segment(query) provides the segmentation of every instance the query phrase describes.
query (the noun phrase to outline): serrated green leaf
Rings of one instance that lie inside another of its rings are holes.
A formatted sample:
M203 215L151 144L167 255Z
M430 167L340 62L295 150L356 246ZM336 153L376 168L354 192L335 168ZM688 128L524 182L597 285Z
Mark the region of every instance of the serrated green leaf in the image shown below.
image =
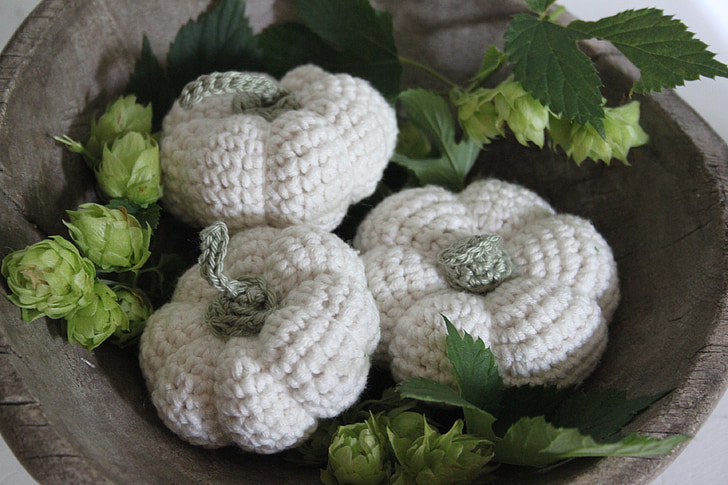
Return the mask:
M161 121L167 113L185 85L200 75L216 71L238 70L236 71L258 70L260 66L260 52L245 14L245 2L241 0L221 0L211 9L203 13L196 20L191 20L179 30L169 49L166 70L161 64L152 51L148 38L144 35L141 55L136 63L134 72L130 76L127 86L127 93L136 95L139 102L143 104L151 103L153 107L153 127L156 132L161 126Z
M161 121L172 105L176 95L170 85L166 72L154 54L148 38L145 34L143 38L141 54L135 65L135 69L129 78L126 90L128 94L134 94L140 104L151 104L153 109L153 131L158 130L161 126Z
M475 162L480 151L479 145L470 140L466 139L456 142L455 135L455 123L449 106L443 98L432 92L420 89L405 91L399 95L399 99L409 118L430 140L438 152L436 157L416 159L399 154L395 154L392 161L413 171L421 185L436 184L457 191L464 188L467 175Z
M606 440L616 434L642 410L649 406L663 396L665 392L643 397L628 399L626 391L611 389L604 390L580 390L568 396L550 413L546 413L548 420L556 426L573 428L577 428L581 433L589 435L599 442Z
M170 48L167 58L167 69L172 88L177 95L186 84L201 75L216 71L246 71L257 70L260 65L260 52L245 13L245 2L241 0L220 0L215 7L199 16L196 20L191 20L179 30Z
M616 442L599 444L589 436L581 434L576 429L558 428L561 432L541 453L555 455L562 458L617 456L626 457L650 457L667 455L678 445L691 438L686 435L674 435L663 439L635 434L630 434Z
M370 81L374 87L381 91L386 96L396 94L400 89L401 68L394 39L391 14L374 9L368 0L293 0L302 19L311 30L333 46L340 54L337 59L339 70Z
M577 41L586 37L577 31L527 14L519 14L514 16L505 35L505 51L513 65L515 78L522 84L523 88L555 113L577 122L582 125L591 124L600 134L604 135L602 97L600 91L601 82L592 61L578 48Z
M632 434L614 443L599 444L591 437L583 434L574 428L559 428L547 422L543 416L533 418L525 416L508 429L503 439L495 443L495 460L507 464L540 467L568 458L577 457L620 456L645 457L650 456L661 456L669 453L675 446L690 438L683 435L670 436L665 440Z
M647 8L636 10L629 10L595 21L575 21L569 24L569 28L586 36L611 41L640 71L641 77L633 88L635 92L642 93L680 86L686 81L695 80L702 76L713 78L717 76L728 77L728 67L714 58L715 54L708 50L708 46L694 36L682 22L658 9Z
M522 417L551 416L564 399L573 392L573 388L558 388L554 386L536 386L525 385L521 386L504 388L501 400L501 410L497 413L498 419L495 431L504 433L509 426Z
M503 381L498 371L494 356L481 339L474 340L467 332L461 337L457 330L447 318L443 315L447 328L447 333L446 345L448 358L452 365L453 373L462 397L484 411L492 413L498 409L503 392Z
M450 405L464 408L476 406L462 397L457 391L446 385L429 379L418 377L414 377L397 384L396 388L399 393L404 397L423 401Z
M526 3L530 9L540 14L544 13L556 0L526 0Z
M257 37L259 46L263 54L262 57L265 71L277 77L281 77L294 68L298 66L311 63L316 65L329 72L337 70L337 64L340 54L305 25L294 23L287 23L271 26L263 30Z

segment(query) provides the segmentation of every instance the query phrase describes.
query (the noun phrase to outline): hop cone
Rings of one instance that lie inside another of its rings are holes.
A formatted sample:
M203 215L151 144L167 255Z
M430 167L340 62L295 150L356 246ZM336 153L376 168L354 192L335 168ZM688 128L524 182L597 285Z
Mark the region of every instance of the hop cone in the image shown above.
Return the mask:
M77 307L87 305L94 296L94 282L96 275L93 263L80 255L78 249L70 242L59 236L52 237L10 254L3 259L1 272L6 279L11 292L8 298L15 304L23 309L22 316L24 320L31 321L43 316L54 318L62 318L74 311Z
M151 105L144 106L137 103L134 94L124 97L120 97L114 102L107 106L106 110L98 120L93 119L91 123L91 132L85 148L96 160L100 160L105 146L111 144L118 138L130 132L136 132L142 134L150 134L152 126L152 110Z
M130 132L114 141L110 146L104 146L102 161L96 171L96 176L100 187L108 197L121 199L125 198L137 203L143 207L155 202L162 196L161 175L158 144L152 137L134 132Z
M484 144L489 143L490 140L504 135L506 124L518 141L526 146L531 142L542 148L545 138L544 131L549 123L549 110L524 90L519 82L512 80L505 80L493 89L480 88L471 93L466 93L456 100L456 104L461 125L470 138Z
M505 135L504 120L498 116L493 100L495 95L495 91L491 89L479 89L471 93L465 93L459 96L455 101L461 126L470 139L482 145L490 143L491 140Z
M328 467L321 472L321 480L326 485L342 485L346 484L363 485L377 485L384 482L389 476L389 464L387 438L377 417L371 415L366 421L340 427L332 439L329 449Z
M68 228L71 237L86 256L90 259L104 272L118 272L141 268L150 256L149 246L152 232L148 225L144 229L137 219L131 215L122 207L118 209L111 209L101 205L92 203L88 203L80 206L78 211L68 211L70 222L63 222Z
M410 437L397 435L392 429L387 430L391 445L398 460L392 480L393 484L401 485L418 484L469 484L490 469L488 465L493 456L493 447L490 441L462 433L463 422L459 419L446 434L441 434L428 424L424 416L420 416L421 424L421 435L414 440Z
M568 156L572 157L578 165L587 158L608 163L613 157L628 165L627 158L630 148L641 146L648 142L649 137L639 125L640 113L640 106L638 101L633 101L622 106L615 108L605 108L605 116L604 121L605 139L590 125L584 126L556 117L552 117L549 128L549 132L553 145L562 147Z
M128 327L129 323L126 315L117 301L115 293L106 285L97 281L94 286L94 294L89 304L78 309L67 318L67 335L69 342L77 342L86 349L91 350L98 346L115 332L118 327Z
M144 293L138 289L134 289L121 285L117 285L110 287L115 294L116 299L127 318L127 324L118 326L109 339L112 343L120 347L125 347L134 344L143 331L147 321L153 310L152 306Z

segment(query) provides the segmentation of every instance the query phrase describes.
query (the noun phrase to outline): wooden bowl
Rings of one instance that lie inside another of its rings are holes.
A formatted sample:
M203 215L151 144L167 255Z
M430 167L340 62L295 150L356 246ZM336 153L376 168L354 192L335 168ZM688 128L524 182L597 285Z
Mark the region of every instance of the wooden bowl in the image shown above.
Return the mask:
M526 185L551 201L558 210L579 214L592 220L614 249L621 276L623 299L613 322L607 352L588 385L624 388L634 396L675 388L636 419L629 429L662 437L675 433L695 434L725 390L728 359L726 308L726 165L728 149L716 134L672 92L642 98L643 125L653 141L631 153L632 166L584 164L580 167L560 156L505 141L490 146L477 167L477 176L494 176ZM190 446L168 431L158 419L142 381L135 353L104 345L91 353L67 342L57 321L22 322L17 307L0 297L0 431L23 465L41 483L176 483L297 484L318 482L318 470L294 468L276 456L253 456L231 449L212 451ZM89 116L123 91L146 33L156 54L163 55L180 26L206 8L208 0L142 2L138 0L45 0L28 18L0 56L0 208L2 256L52 234L64 234L63 212L93 198L92 178L82 162L52 140L52 135L86 136ZM400 51L434 67L455 79L464 80L477 69L483 49L500 38L512 12L522 9L521 3L468 0L390 0L377 3L393 13ZM581 484L638 484L650 481L675 455L662 458L619 458L575 460L548 472L512 471L501 475L498 483ZM602 44L590 47L608 84L622 89L635 74L623 58ZM290 15L290 5L276 0L248 0L248 10L256 29Z

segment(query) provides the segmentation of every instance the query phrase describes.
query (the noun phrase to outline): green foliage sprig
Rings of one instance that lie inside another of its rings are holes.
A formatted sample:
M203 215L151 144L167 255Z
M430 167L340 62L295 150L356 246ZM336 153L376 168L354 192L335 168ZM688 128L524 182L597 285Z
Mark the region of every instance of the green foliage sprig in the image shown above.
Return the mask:
M639 124L639 102L608 107L601 93L602 82L590 58L578 47L580 42L593 38L611 41L640 71L641 77L625 96L670 88L701 77L728 77L728 69L679 21L655 8L630 10L593 22L558 23L563 8L555 8L552 0L526 1L532 12L514 15L506 32L504 52L493 46L485 51L481 66L466 86L459 86L433 69L399 54L395 41L391 14L374 9L367 0L294 0L302 22L273 25L254 35L250 28L243 0L221 0L214 8L182 27L171 46L165 64L153 55L147 38L143 39L141 56L127 88L143 102L154 105L156 128L184 85L199 75L216 70L264 71L279 77L298 65L314 63L331 72L345 72L368 80L386 96L399 102L409 118L401 121L401 141L393 162L411 171L421 185L438 184L459 191L482 148L494 139L512 134L521 144L561 150L579 164L587 159L608 163L615 158L627 164L630 149L647 143L648 137ZM447 91L401 90L402 66L407 64L424 70L441 81ZM509 69L513 75L496 87L484 87L495 73Z
M81 154L96 176L99 193L107 204L87 203L68 211L69 220L63 222L68 228L70 241L61 236L54 236L7 255L2 261L2 272L11 290L10 300L23 309L22 316L27 322L43 316L65 321L68 340L91 350L108 340L122 347L135 343L152 311L152 304L147 294L138 284L139 276L146 272L155 272L159 269L145 267L151 255L150 246L152 235L159 222L160 208L157 202L162 193L158 145L151 133L152 121L152 107L138 104L134 95L120 98L110 104L99 118L92 118L89 138L83 144L66 136L54 138L73 152Z
M503 386L493 355L480 339L474 340L466 333L462 338L453 325L445 318L448 333L446 343L448 358L452 364L458 391L439 383L421 378L412 379L399 384L396 389L405 397L462 407L468 432L484 437L494 442L494 460L500 463L540 467L568 458L594 456L659 456L669 453L676 446L690 438L684 435L675 435L662 439L634 434L620 435L622 428L640 411L661 397L666 393L632 399L626 399L626 392L613 390L579 391L538 386L530 387L507 388ZM541 402L537 410L532 407L533 402ZM551 409L543 405L551 402Z
M302 446L310 452L304 456L297 450L298 461L327 467L322 473L325 483L398 483L396 471L407 467L408 458L394 449L404 435L412 442L438 430L449 430L446 434L459 434L470 443L480 443L467 449L459 447L450 454L462 462L476 462L480 464L460 479L468 483L485 473L497 471L496 463L541 468L572 458L617 456L644 457L665 455L690 437L683 435L673 435L663 439L631 433L623 434L622 429L641 411L663 396L664 392L637 398L628 398L625 391L606 389L591 390L537 386L506 387L497 369L494 356L480 339L475 340L467 333L461 336L452 324L443 316L448 333L446 340L447 357L452 365L457 389L423 378L411 378L384 392L382 401L374 400L361 403L332 426L322 426L315 439ZM440 470L431 483L447 483L444 463L432 458L427 470ZM463 415L443 414L442 404L461 411ZM405 428L391 425L397 421L426 423ZM319 452L310 454L312 441L317 443ZM373 463L379 464L378 474L373 473ZM422 403L435 404L439 407L422 407ZM382 469L388 475L385 480L380 476ZM373 481L356 481L371 476Z

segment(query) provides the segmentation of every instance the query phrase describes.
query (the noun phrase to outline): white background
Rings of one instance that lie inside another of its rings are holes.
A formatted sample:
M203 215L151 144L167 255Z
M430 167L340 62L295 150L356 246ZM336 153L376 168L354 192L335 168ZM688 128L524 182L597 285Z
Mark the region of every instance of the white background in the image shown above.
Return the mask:
M718 54L716 58L728 64L728 4L723 0L614 0L607 1L587 0L563 0L559 3L584 20L593 20L631 8L652 7L660 8L680 19ZM728 398L726 396L718 405L712 415L686 449L664 473L655 479L653 485L683 485L688 484L711 485L724 485L728 479ZM724 138L728 141L728 79L694 81L676 91ZM20 23L40 0L0 0L0 46L4 46ZM32 485L37 484L17 461L0 436L0 485Z

